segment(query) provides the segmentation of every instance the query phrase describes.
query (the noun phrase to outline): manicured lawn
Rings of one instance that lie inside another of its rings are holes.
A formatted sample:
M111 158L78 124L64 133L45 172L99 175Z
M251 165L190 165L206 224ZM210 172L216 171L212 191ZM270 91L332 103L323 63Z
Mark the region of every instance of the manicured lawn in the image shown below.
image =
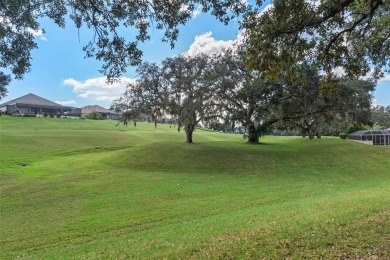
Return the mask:
M0 116L0 259L23 257L35 259L82 258L86 259L105 258L137 259L164 258L251 258L255 259L266 258L390 258L390 148L369 146L332 138L309 140L296 137L265 137L262 145L246 145L240 136L197 130L194 134L195 145L185 145L185 135L169 125L158 125L156 130L152 124L142 123L136 127L115 127L115 121L101 121L35 118L17 118Z

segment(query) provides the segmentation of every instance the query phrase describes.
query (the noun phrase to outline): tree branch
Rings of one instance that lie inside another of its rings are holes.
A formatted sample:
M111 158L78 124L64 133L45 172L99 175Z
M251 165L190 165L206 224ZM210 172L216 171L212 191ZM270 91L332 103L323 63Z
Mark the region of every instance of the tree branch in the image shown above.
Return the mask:
M371 20L372 20L373 15L379 6L383 4L382 0L376 1L375 0L371 2L371 8L370 13L363 13L359 19L353 23L350 27L343 30L336 34L328 43L325 49L324 53L327 54L328 54L331 47L338 39L339 37L348 32L352 32L355 28L365 20L368 18L369 18L369 23L368 21L367 26L369 25ZM376 3L376 5L372 4L375 3Z

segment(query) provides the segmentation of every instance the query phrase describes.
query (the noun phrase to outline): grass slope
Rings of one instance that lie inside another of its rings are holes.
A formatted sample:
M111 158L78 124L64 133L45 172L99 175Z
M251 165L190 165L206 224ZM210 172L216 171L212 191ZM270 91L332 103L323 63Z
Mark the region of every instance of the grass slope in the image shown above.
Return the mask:
M331 138L316 140L288 137L265 137L263 145L252 146L244 144L241 137L197 130L194 135L195 144L186 146L184 134L166 125L159 125L156 130L150 124L139 124L136 128L115 127L115 121L99 121L33 118L16 118L1 116L0 124L0 259L21 257L29 259L88 258L254 258L390 258L390 149L386 147L373 147Z

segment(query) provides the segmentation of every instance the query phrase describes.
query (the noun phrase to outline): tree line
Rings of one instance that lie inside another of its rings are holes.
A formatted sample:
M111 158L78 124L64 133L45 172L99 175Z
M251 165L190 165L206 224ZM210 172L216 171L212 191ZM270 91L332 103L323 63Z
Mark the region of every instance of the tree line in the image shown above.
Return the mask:
M134 123L141 118L146 118L151 122L155 123L163 117L168 116L176 122L178 130L184 129L187 143L193 143L193 132L199 123L208 126L221 121L227 129L233 129L239 125L245 129L248 137L248 143L259 144L260 137L274 129L294 129L299 131L302 135L310 138L321 137L321 129L337 121L348 121L360 124L369 124L370 116L371 94L375 87L374 81L351 79L343 76L330 81L318 68L307 63L295 64L297 78L291 79L286 71L282 70L278 73L277 79L267 79L266 75L256 70L248 69L246 65L246 46L238 45L233 48L226 49L211 56L203 55L192 56L184 55L163 60L160 64L144 62L137 69L138 78L136 82L128 86L124 94L113 102L112 108L123 114L123 122L133 121Z
M0 99L6 95L11 78L20 79L31 69L31 51L37 47L33 34L39 30L44 33L40 23L42 18L48 18L60 27L65 27L67 20L77 28L88 28L93 32L91 40L83 47L87 59L92 57L102 62L101 73L107 76L109 82L114 81L131 66L138 66L138 81L130 86L122 97L114 103L114 107L124 113L125 117L133 120L143 114L155 122L165 113L176 119L178 129L184 129L187 135L187 142L192 142L192 134L198 122L214 123L222 121L229 127L239 124L247 128L249 143L258 143L260 136L273 127L280 129L298 129L302 135L319 136L324 126L343 122L368 123L369 114L370 94L374 89L375 81L390 69L390 2L383 0L320 0L316 1L298 0L273 0L267 10L261 10L265 1L259 0L252 6L241 0L186 0L164 1L72 0L1 0L0 8ZM237 17L244 35L245 48L235 51L227 50L212 57L178 57L165 59L161 64L142 63L142 52L138 47L139 43L150 39L150 31L154 29L164 32L163 41L174 47L179 34L179 27L190 20L195 9L209 13L225 25ZM358 80L363 76L370 76L372 80ZM335 70L343 71L345 76L336 75ZM134 31L133 35L127 35L127 29Z

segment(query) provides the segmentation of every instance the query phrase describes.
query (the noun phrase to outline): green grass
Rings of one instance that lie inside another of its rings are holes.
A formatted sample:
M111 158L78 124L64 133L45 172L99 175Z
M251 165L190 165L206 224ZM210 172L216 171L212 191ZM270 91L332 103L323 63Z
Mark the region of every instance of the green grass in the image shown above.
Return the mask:
M368 146L334 138L311 140L293 137L265 137L262 145L246 145L240 136L197 130L194 134L195 145L185 145L185 135L166 125L138 124L137 128L115 127L114 121L98 121L36 118L17 118L2 116L0 122L0 259L20 258L33 259L81 258L86 259L105 258L134 259L167 258L171 259L236 258L376 258L390 258L390 148Z

